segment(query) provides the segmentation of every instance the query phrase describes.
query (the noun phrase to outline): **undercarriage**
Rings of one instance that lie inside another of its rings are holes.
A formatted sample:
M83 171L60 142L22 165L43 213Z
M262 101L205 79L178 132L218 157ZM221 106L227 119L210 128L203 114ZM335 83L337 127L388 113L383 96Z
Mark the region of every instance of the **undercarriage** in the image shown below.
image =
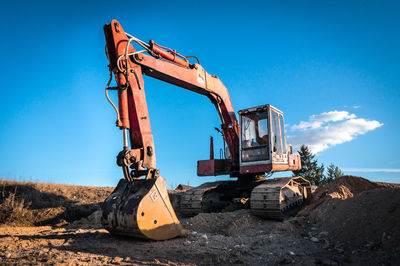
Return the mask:
M287 215L292 215L304 201L306 201L311 193L311 189L310 182L301 177L285 177L266 180L240 181L221 181L205 183L198 187L182 192L174 194L172 200L172 205L177 213L184 216L193 216L203 212L225 212L240 209L251 209L252 214L268 219L282 220Z

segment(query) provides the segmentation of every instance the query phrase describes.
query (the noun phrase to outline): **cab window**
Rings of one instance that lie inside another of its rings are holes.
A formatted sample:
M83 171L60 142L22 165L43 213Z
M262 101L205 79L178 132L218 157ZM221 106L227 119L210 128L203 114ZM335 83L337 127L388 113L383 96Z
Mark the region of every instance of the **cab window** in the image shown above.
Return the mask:
M241 128L242 154L241 154L243 162L247 162L265 160L269 160L269 148L268 125L268 115L266 111L261 112L255 112L242 115L241 120Z
M286 135L284 126L283 115L281 114L279 115L280 119L280 124L282 137L283 149L283 153L287 154L286 143Z
M247 114L242 116L242 147L245 148L263 146L268 145L268 120L266 111L261 113L253 113Z
M272 125L272 129L273 137L272 142L273 152L281 153L283 152L281 131L279 114L274 111L271 110L271 115L272 115L271 119Z

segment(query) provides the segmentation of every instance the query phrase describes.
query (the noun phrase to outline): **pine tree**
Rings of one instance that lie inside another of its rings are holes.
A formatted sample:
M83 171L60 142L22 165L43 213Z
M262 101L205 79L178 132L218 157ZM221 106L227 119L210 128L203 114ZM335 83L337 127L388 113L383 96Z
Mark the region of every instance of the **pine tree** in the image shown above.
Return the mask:
M333 165L332 163L328 166L327 171L327 176L324 183L328 183L332 181L336 178L335 175L335 165Z
M324 182L325 178L324 173L324 165L318 166L318 161L314 158L315 156L307 146L303 145L300 148L299 154L301 159L302 169L294 171L293 172L293 176L300 176L308 180L314 185L319 185Z
M335 169L334 175L336 179L337 178L340 177L344 175L344 173L341 169L336 166Z
M328 183L339 177L344 175L343 171L338 167L331 163L327 169L327 176L324 183Z

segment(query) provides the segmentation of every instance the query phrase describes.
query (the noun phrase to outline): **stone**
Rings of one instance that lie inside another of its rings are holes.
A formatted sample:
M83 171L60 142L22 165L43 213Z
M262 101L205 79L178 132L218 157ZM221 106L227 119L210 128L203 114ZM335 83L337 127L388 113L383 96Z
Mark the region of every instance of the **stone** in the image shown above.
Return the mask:
M113 260L113 262L118 263L122 262L123 260L123 258L119 257L115 257Z
M334 249L338 252L337 253L341 254L344 253L344 249L340 248L336 248Z
M376 244L374 242L370 241L371 242L368 242L365 246L370 249L372 249L376 247Z
M323 231L318 234L320 237L325 237L329 235L329 233L325 231Z

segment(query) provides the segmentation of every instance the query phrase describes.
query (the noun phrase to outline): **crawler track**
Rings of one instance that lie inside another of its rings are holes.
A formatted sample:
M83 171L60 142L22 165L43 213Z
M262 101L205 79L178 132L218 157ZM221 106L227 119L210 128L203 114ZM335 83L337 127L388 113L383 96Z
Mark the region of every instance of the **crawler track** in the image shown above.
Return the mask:
M284 216L297 206L301 205L311 192L310 182L300 177L286 177L284 178L277 178L266 181L254 188L251 194L251 210L254 215L269 219L283 220Z
M185 192L180 198L179 204L178 208L180 213L185 216L194 216L202 212L208 212L205 210L205 206L207 203L203 199L206 192L210 191L217 188L220 185L224 183L224 181L219 181L217 182L211 182L205 183L200 186L196 188L191 189Z
M286 215L290 215L294 210L306 200L311 193L311 187L309 182L303 178L299 177L286 177L282 178L277 178L256 183L246 189L237 186L236 197L231 191L235 189L233 181L223 181L206 183L196 188L187 191L180 195L179 200L174 207L179 213L185 216L194 216L202 212L218 212L231 205L235 205L239 201L246 202L249 198L251 203L243 206L245 208L250 208L253 214L268 219L282 220Z

